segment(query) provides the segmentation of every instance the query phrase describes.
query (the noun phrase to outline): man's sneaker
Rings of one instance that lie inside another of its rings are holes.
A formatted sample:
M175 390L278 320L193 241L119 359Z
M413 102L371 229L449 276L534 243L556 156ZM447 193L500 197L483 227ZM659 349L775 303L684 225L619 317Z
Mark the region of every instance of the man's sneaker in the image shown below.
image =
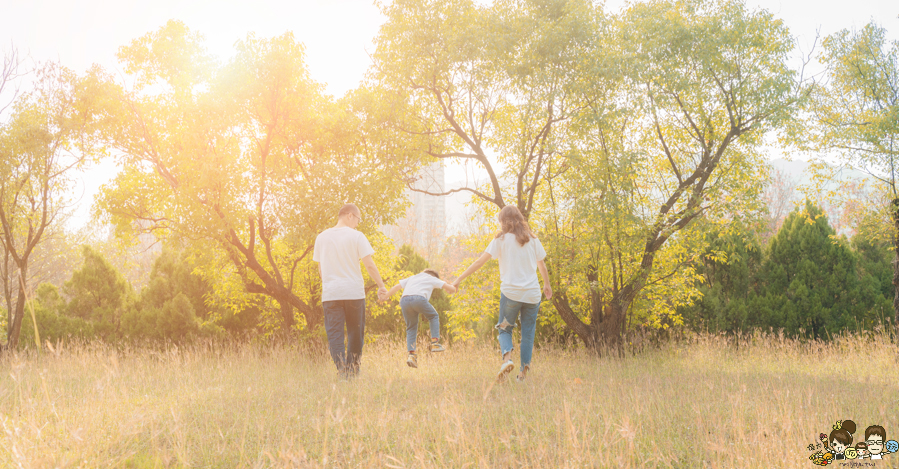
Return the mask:
M417 355L413 353L409 353L408 357L406 362L408 366L413 368L417 368Z
M501 383L505 381L509 374L514 369L514 365L511 360L507 360L501 365L498 375L497 373L496 383Z
M432 352L441 352L445 351L445 348L438 342L431 342L429 348L430 346L429 351Z

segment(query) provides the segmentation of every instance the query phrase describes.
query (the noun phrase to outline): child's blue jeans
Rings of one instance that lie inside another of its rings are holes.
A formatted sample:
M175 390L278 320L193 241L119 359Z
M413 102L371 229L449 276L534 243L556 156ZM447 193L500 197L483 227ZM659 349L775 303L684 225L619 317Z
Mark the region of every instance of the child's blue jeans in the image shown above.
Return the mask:
M419 319L419 314L423 314L430 324L430 334L431 338L439 338L440 325L438 313L429 302L427 298L417 295L402 297L400 303L403 316L406 323L407 348L410 352L415 350L415 343L417 335Z

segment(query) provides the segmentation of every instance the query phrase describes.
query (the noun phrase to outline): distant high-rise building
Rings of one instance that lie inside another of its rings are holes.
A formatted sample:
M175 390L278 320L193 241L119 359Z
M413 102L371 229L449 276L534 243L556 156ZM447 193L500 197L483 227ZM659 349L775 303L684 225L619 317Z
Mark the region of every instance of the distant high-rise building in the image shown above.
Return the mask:
M438 161L423 168L418 174L418 178L412 185L415 190L406 189L405 195L412 205L407 209L406 215L393 225L385 226L382 230L398 245L407 244L411 245L420 253L429 259L438 254L442 248L446 237L446 209L445 196L433 196L416 190L421 190L433 193L441 193L445 191L444 168L442 162Z

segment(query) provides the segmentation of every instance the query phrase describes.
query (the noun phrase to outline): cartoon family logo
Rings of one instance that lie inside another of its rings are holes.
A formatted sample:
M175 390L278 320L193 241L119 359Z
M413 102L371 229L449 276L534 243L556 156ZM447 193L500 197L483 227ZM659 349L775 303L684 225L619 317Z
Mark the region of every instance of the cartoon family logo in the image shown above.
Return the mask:
M859 441L853 446L853 438L857 428L855 422L851 420L840 420L835 423L829 435L823 433L819 434L820 443L808 445L808 451L819 449L808 457L816 465L825 466L840 460L871 460L873 465L873 461L882 459L886 455L899 452L899 441L886 439L886 430L881 425L872 425L866 428L864 434L864 441Z

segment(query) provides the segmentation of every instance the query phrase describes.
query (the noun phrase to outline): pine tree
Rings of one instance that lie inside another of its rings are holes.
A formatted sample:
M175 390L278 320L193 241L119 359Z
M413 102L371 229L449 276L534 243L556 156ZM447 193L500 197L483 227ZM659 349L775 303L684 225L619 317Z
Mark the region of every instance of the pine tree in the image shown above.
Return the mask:
M761 289L752 309L757 313L750 319L754 324L765 328L783 329L788 335L794 336L802 333L815 339L825 339L838 332L860 324L877 302L863 286L857 270L857 256L850 248L845 238L837 238L823 211L807 200L803 207L799 207L789 215L772 241L760 273Z
M81 318L67 316L61 313L65 312L66 304L55 285L48 283L41 283L37 289L33 299L26 308L27 314L22 326L19 346L34 346L34 325L29 308L34 308L34 318L37 322L37 327L42 343L48 342L55 343L61 340L68 340L72 339L89 340L94 336L93 324Z
M893 268L892 261L896 256L889 241L874 238L863 230L851 239L853 247L858 256L858 268L862 286L863 294L873 299L875 305L866 316L864 327L869 328L884 321L891 321L893 309L892 304L895 288L893 284Z
M92 323L97 334L106 339L112 339L118 335L121 317L129 303L132 293L131 286L115 268L96 251L88 246L84 246L82 251L84 259L82 267L74 272L71 279L65 283L63 290L70 299L65 309L68 315L84 319Z
M751 230L744 229L729 233L710 233L709 247L697 267L697 273L703 276L703 283L698 288L702 295L696 303L690 306L679 308L679 313L683 316L685 323L695 330L707 330L711 332L734 332L748 329L750 325L750 305L754 298L757 272L762 262L762 253L758 238Z

